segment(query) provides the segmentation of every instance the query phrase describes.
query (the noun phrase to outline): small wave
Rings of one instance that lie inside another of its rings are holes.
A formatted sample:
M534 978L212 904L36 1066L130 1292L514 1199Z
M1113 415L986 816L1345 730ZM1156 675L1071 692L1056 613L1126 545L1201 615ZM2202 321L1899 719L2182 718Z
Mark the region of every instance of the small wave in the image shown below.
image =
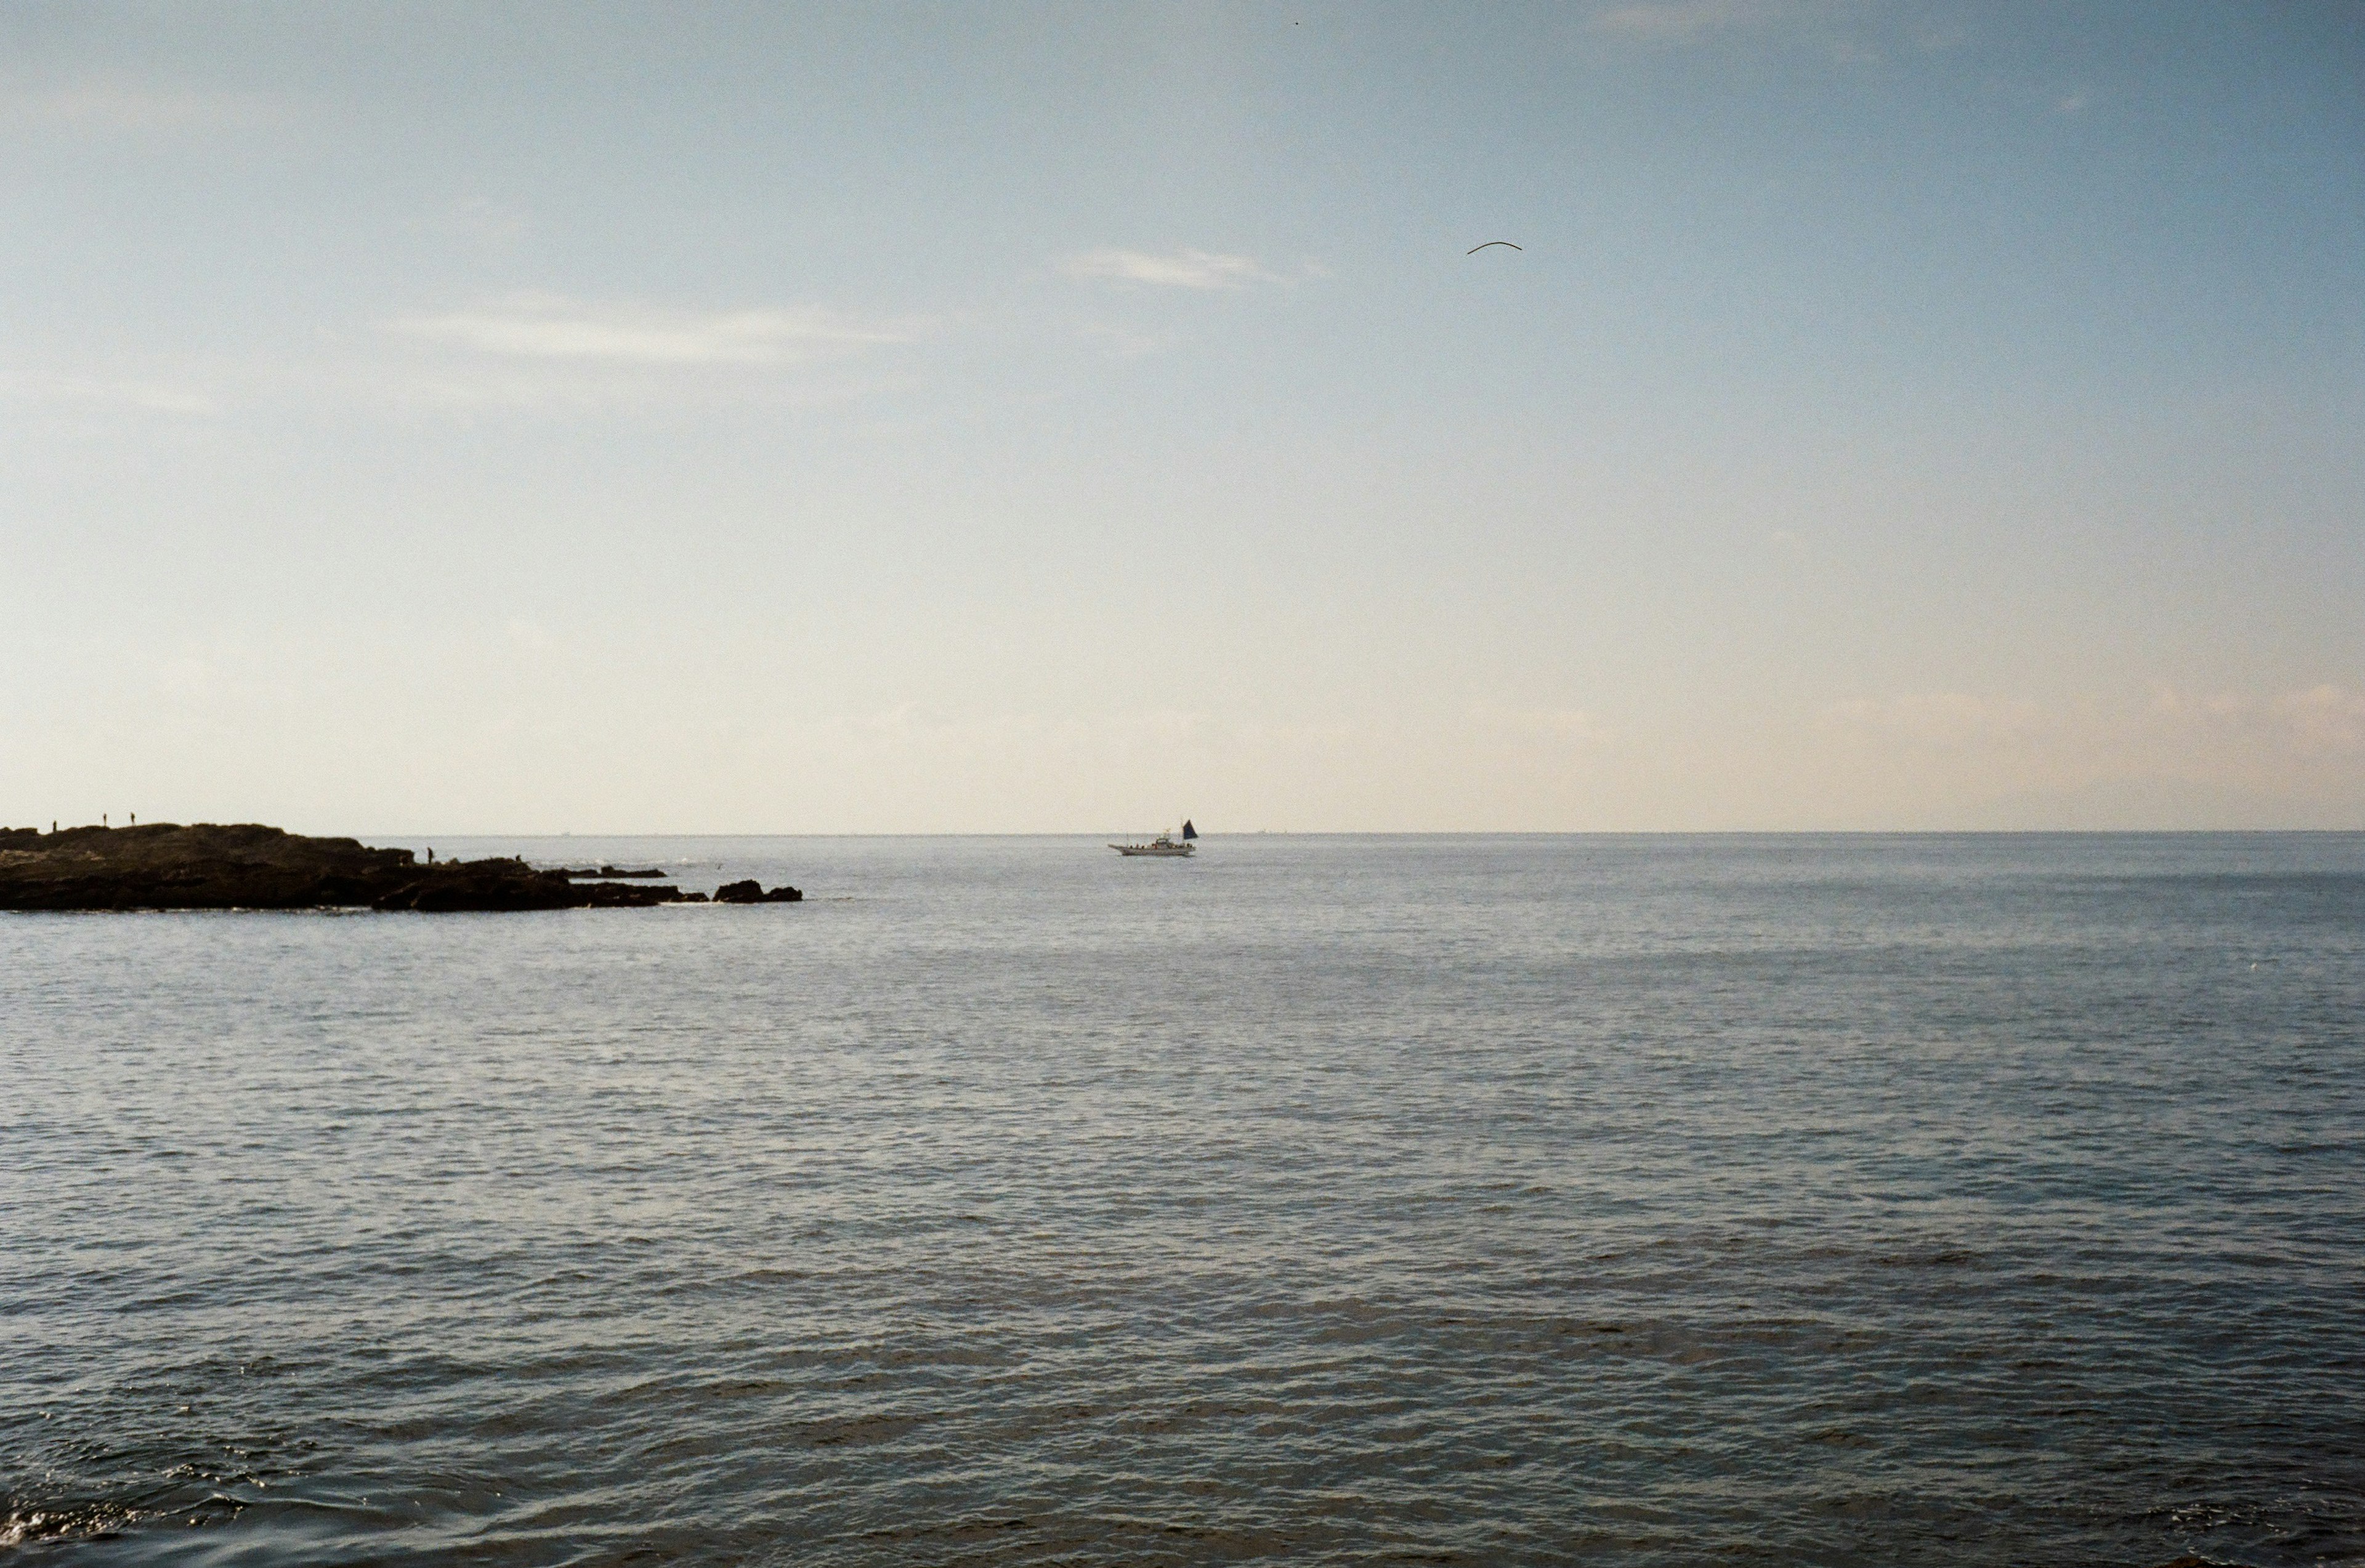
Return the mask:
M140 1511L126 1504L108 1502L51 1504L16 1508L0 1517L0 1549L33 1542L102 1536L136 1522L141 1516Z

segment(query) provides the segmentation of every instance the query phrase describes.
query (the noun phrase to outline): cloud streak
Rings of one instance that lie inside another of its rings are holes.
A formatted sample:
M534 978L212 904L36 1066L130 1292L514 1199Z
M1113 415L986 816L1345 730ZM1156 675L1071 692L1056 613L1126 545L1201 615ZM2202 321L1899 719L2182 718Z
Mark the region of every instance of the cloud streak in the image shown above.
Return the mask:
M1958 692L1911 693L1880 700L1855 700L1830 705L1821 717L1825 727L1945 752L2022 746L2062 726L2062 720L2032 700Z
M66 408L105 409L185 417L206 417L222 413L222 404L209 393L163 381L135 379L105 379L79 376L43 380L0 376L0 398Z
M1653 3L1620 6L1598 11L1591 17L1587 25L1594 30L1633 39L1656 42L1688 42L1727 28L1760 25L1774 18L1776 8L1763 0L1656 0Z
M762 366L795 364L876 346L912 342L923 334L918 322L869 321L822 308L767 308L702 313L626 303L592 303L554 295L526 294L466 309L404 316L383 324L386 330L400 337L474 354L500 358L647 366Z
M1251 257L1188 249L1169 255L1115 248L1104 248L1061 259L1058 270L1073 279L1207 291L1238 289L1278 280Z
M2147 704L2055 706L2023 699L1956 692L1922 693L1834 703L1821 714L1826 731L1931 754L2011 754L2094 762L2140 754L2163 766L2191 771L2231 767L2253 769L2273 756L2315 767L2365 755L2365 694L2329 681L2270 695L2197 694L2158 686Z
M1483 729L1526 739L1575 745L1591 745L1605 742L1609 734L1587 711L1566 707L1524 707L1489 700L1474 705L1470 714Z
M2157 690L2149 711L2153 721L2181 734L2228 740L2247 746L2271 745L2314 762L2365 755L2365 694L2326 682L2262 699L2229 695L2194 696L2164 686Z
M268 125L286 118L280 105L254 95L176 87L106 75L41 89L0 93L0 119L95 132L129 134L238 129Z

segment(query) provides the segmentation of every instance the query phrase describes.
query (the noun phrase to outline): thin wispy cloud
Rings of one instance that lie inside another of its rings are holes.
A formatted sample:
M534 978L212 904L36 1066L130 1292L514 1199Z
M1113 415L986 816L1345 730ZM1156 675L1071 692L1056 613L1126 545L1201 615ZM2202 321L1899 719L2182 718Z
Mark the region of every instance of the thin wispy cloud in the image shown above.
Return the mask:
M1530 739L1571 744L1594 745L1607 740L1608 732L1587 711L1577 708L1519 706L1488 700L1473 707L1471 716L1485 728Z
M506 629L510 642L527 655L536 656L548 653L555 644L555 639L541 622L527 618L512 618L507 622Z
M488 250L504 252L516 249L532 231L533 224L528 214L514 206L485 197L473 197L455 203L430 220L426 227L439 232L456 237Z
M1081 336L1117 358L1135 358L1171 350L1182 340L1171 332L1148 331L1123 325L1105 323L1088 323L1080 329Z
M1244 288L1257 284L1278 281L1253 258L1192 249L1168 254L1107 247L1062 259L1058 269L1070 278L1205 291Z
M149 382L84 382L68 384L62 395L73 399L169 415L194 417L211 416L221 412L221 405L213 396L185 387Z
M2320 766L2365 754L2365 693L2326 682L2270 694L2195 693L2167 686L2156 687L2147 703L2049 704L2021 698L1955 692L1914 693L1832 704L1821 716L1826 731L1943 753L2020 751L2090 764L2136 756L2191 773L2239 771L2273 756Z
M275 123L285 118L284 106L258 95L196 89L118 76L101 76L54 85L0 89L0 120L107 133L185 133L255 128Z
M2020 745L2058 726L2057 717L2030 700L1958 692L1923 692L1882 699L1852 700L1828 706L1821 718L1826 727L1946 751Z
M1730 28L1761 25L1776 18L1779 8L1763 0L1655 0L1652 3L1620 6L1595 13L1587 23L1594 30L1640 40L1662 42L1687 42Z
M2156 689L2149 711L2153 721L2182 736L2212 736L2236 741L2245 745L2270 745L2309 759L2345 758L2365 753L2365 694L2328 682L2260 698L2231 694L2196 695L2163 686Z
M689 311L627 303L598 303L531 293L465 309L403 316L384 323L386 330L400 337L485 356L646 366L758 366L793 364L878 345L909 342L922 335L922 324L913 321L869 320L823 308L768 308L719 311Z
M1736 41L1795 48L1851 71L1879 67L1898 50L1944 50L1959 45L1961 32L1905 35L1897 17L1860 0L1639 0L1633 4L1610 5L1592 12L1584 24L1594 33L1631 44L1679 49Z
M165 381L70 376L51 379L0 377L0 398L56 407L114 409L183 417L208 417L223 411L219 398L207 392Z
M2365 752L2365 694L2327 683L2277 697L2271 705L2275 718L2289 731L2296 745L2307 755L2350 756Z

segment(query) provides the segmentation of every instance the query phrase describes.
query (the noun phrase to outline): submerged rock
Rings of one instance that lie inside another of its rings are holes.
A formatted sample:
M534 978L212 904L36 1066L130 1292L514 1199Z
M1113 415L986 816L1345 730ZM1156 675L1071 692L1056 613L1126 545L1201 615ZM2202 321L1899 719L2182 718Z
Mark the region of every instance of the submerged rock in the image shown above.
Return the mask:
M514 857L419 865L410 850L366 847L352 838L314 838L260 824L150 824L125 828L84 827L47 834L27 829L0 829L0 911L358 907L421 913L492 912L644 906L687 901L677 886L574 881L581 873L537 869ZM659 871L624 873L602 867L602 874L654 878Z
M575 882L566 873L536 870L521 860L489 859L420 868L426 874L372 901L375 910L428 913L528 911L581 907L642 907L682 899L677 887Z

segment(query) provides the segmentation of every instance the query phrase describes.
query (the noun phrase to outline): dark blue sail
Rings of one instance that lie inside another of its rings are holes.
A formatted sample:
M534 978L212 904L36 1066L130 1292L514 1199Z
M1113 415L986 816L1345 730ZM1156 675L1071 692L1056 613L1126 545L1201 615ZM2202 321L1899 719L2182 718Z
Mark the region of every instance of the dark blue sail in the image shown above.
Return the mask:
M1198 836L1191 822L1187 818L1182 828L1182 838L1186 841L1193 840Z

